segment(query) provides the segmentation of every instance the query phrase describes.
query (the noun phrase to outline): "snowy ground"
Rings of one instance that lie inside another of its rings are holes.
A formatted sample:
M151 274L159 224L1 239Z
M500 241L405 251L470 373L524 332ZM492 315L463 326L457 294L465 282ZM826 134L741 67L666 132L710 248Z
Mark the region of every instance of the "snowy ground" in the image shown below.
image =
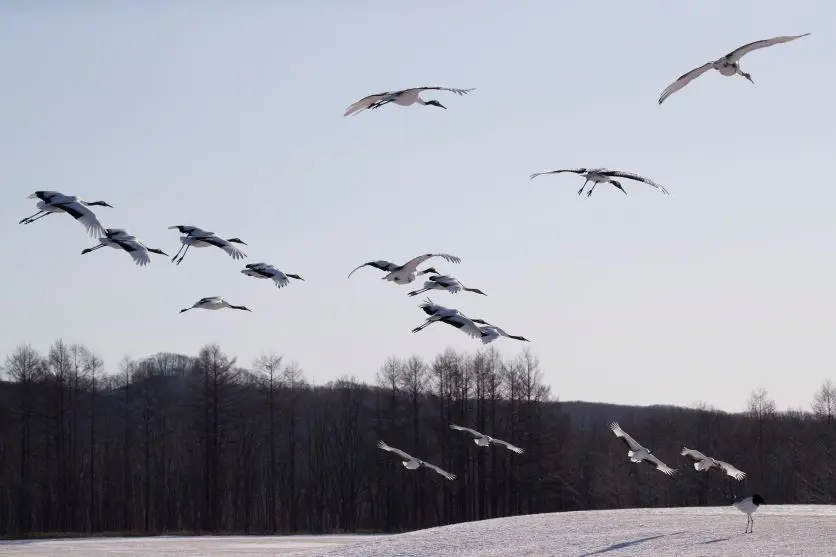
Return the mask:
M305 555L312 551L320 551L335 547L340 547L379 536L345 535L321 536L176 536L66 539L46 540L0 541L0 557L14 556L39 557L253 557L299 555Z
M390 536L187 537L121 538L12 542L0 542L0 556L55 557L100 557L105 556L136 557L223 557L227 556L254 557L274 556L285 557L520 557L654 556L767 556L820 557L836 555L836 506L763 506L755 515L754 533L744 535L746 516L731 507L667 509L645 509L543 514L467 523Z

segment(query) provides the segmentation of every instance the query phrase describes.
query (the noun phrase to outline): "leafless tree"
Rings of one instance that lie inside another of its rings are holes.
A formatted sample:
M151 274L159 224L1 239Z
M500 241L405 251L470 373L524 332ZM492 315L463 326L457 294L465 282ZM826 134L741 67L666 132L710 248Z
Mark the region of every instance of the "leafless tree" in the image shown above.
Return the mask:
M813 411L819 418L824 420L828 425L832 424L836 415L836 387L829 379L824 382L816 393L812 405Z
M277 499L276 495L278 487L277 465L278 415L277 393L280 385L282 370L282 357L272 354L259 357L254 364L255 371L259 374L263 391L266 398L268 417L268 436L269 458L268 462L267 509L270 531L278 531L277 508Z

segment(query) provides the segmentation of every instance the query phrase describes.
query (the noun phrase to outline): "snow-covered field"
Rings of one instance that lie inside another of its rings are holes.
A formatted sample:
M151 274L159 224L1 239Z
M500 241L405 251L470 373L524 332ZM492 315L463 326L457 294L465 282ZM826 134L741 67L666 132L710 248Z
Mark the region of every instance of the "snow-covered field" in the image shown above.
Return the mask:
M12 556L41 557L215 557L255 557L297 555L307 555L312 551L320 551L349 544L380 536L342 535L301 536L194 536L118 537L21 541L0 541L0 557Z
M730 506L721 507L666 509L640 509L541 514L467 523L390 536L185 537L121 538L12 542L0 542L0 555L36 557L105 556L136 557L221 557L225 556L254 557L272 556L289 557L519 557L654 556L765 556L822 557L836 555L836 506L763 506L755 515L754 533L743 535L747 517Z

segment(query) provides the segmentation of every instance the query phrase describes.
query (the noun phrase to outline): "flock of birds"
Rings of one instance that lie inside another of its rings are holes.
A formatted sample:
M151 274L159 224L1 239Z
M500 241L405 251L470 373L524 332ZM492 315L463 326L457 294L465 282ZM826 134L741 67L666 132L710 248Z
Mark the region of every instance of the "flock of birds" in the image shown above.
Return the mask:
M105 201L87 201L55 191L36 191L27 197L39 200L37 204L38 212L20 220L20 224L29 224L51 214L67 213L83 225L91 236L98 237L99 244L83 250L84 254L106 247L122 250L129 254L137 265L144 266L150 263L150 253L168 256L163 250L148 247L125 229L119 228L104 228L90 206L113 207ZM418 266L431 258L438 257L453 263L459 263L461 259L453 255L428 253L416 257L401 265L383 260L370 261L359 266L349 273L348 278L360 268L368 266L387 272L383 279L401 285L413 283L417 276L433 273L424 283L422 288L408 292L409 297L431 290L443 290L454 294L463 291L486 295L481 289L466 287L453 276L440 274L432 266L418 272ZM487 344L502 336L522 341L530 341L523 336L508 334L504 329L480 319L470 319L457 310L438 305L428 299L419 307L429 316L424 323L412 330L416 332L435 322L446 323ZM179 230L181 246L171 259L178 266L191 248L217 247L236 260L244 259L247 255L233 244L248 245L239 238L223 239L213 232L189 225L176 225L168 228ZM255 278L272 280L278 288L288 286L290 279L305 281L300 275L284 272L271 264L260 262L247 264L240 273ZM247 306L231 304L219 295L202 298L189 307L181 309L180 313L195 309L218 310L224 308L251 311Z
M82 224L90 235L98 238L99 244L83 251L83 255L107 246L129 254L137 265L144 266L150 262L150 254L169 255L159 249L149 248L123 228L104 228L90 207L113 207L104 201L86 201L54 191L36 191L28 197L38 200L36 213L21 220L20 224L29 224L51 214L66 213ZM399 285L411 284L418 276L430 274L421 288L407 292L409 297L433 290L442 290L454 294L464 291L486 296L481 289L465 287L456 277L439 273L433 266L420 271L418 267L430 259L438 257L449 263L461 263L459 257L443 253L427 253L414 258L401 265L385 260L368 261L351 271L348 277L362 267L373 267L387 274L381 278ZM738 75L753 83L752 76L742 70L739 63L743 56L755 50L791 41L810 35L806 34L783 36L751 42L732 51L718 59L704 64L682 75L664 90L658 100L659 105L696 78L712 69L724 76ZM523 336L510 334L485 320L468 317L458 310L436 304L428 298L420 307L427 316L424 323L413 329L413 334L434 323L447 324L486 344L502 336L521 341L530 341ZM401 106L422 105L447 109L440 101L422 99L420 94L426 91L447 91L462 96L474 90L433 86L412 88L369 95L350 105L343 116L356 115L368 109L374 110L391 103ZM171 260L180 265L190 248L217 247L234 259L239 260L247 257L235 244L248 245L239 238L223 238L212 232L188 224L168 227L179 231L181 247ZM577 193L581 195L588 184L593 184L586 192L588 198L598 184L608 184L627 194L618 178L642 182L667 195L669 191L661 184L637 174L604 168L574 168L532 173L530 179L547 174L573 173L584 177L585 181ZM609 428L629 447L627 455L633 463L647 462L665 474L672 475L676 470L666 465L648 449L639 444L614 422ZM271 264L260 262L245 265L241 273L250 277L272 280L278 288L288 286L290 279L304 281L298 274L286 273ZM682 448L681 455L693 458L696 471L720 470L736 480L745 479L745 473L726 462L715 459L693 449ZM380 441L377 447L403 457L403 467L409 470L427 467L449 480L455 479L455 475ZM217 310L222 309L251 310L245 306L231 304L220 296L203 297L188 308L181 309L180 313L195 309ZM474 443L481 447L500 445L518 454L524 453L523 449L468 428L451 424L452 429L466 432L474 436ZM756 494L733 504L747 515L747 533L753 525L752 515L764 500Z
M672 468L659 459L651 450L643 446L621 428L617 421L609 425L610 430L628 447L627 456L630 462L650 464L663 473L670 476L677 472L677 468ZM727 462L708 456L697 450L683 447L680 454L691 458L696 472L706 472L713 469L721 472L736 480L741 481L746 477L746 473ZM391 452L403 458L402 465L408 470L416 470L422 467L428 468L448 480L456 479L456 474L447 471L434 464L429 463L391 446L380 440L377 446L384 451ZM501 446L517 454L524 454L524 449L503 440L497 439L476 430L450 423L450 429L465 432L471 435L475 444L480 447ZM755 494L732 504L747 516L747 524L744 533L750 533L753 526L752 515L764 501L760 495Z

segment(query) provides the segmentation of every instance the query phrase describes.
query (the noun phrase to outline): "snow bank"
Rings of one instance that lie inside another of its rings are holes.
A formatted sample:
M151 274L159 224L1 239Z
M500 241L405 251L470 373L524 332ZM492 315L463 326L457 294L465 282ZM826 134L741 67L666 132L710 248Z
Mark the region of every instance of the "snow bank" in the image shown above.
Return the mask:
M538 557L634 556L651 557L721 556L725 557L761 555L765 556L822 557L836 555L836 506L764 506L754 516L754 533L743 535L747 517L732 507L681 508L677 509L639 509L542 514L465 523L380 538L329 550L314 550L296 555L307 557Z
M69 557L75 555L87 557L362 557L587 557L596 555L625 557L752 556L824 557L836 555L836 506L765 506L755 514L754 533L743 535L747 517L732 507L661 509L639 509L542 514L465 523L390 536L228 536L74 539L0 542L0 556Z

